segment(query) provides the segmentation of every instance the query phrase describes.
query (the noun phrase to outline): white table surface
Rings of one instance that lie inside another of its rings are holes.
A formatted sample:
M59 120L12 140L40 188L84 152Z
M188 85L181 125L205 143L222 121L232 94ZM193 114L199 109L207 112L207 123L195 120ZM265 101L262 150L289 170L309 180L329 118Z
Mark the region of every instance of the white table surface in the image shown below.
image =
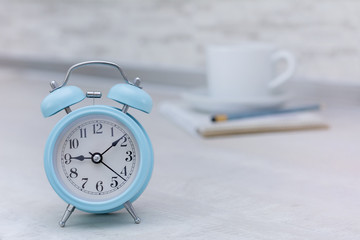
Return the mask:
M155 153L155 167L149 186L134 205L143 223L136 225L125 210L110 214L96 215L75 211L64 229L57 224L63 213L67 204L58 197L47 181L43 167L43 152L46 139L53 126L65 113L46 119L41 116L40 103L48 93L50 80L62 80L64 76L46 73L0 69L1 96L0 131L0 187L1 191L0 226L0 239L158 239L360 239L360 109L327 109L324 113L332 128L328 130L246 135L205 139L192 137L159 114L156 105L161 100L171 98L171 94L165 89L148 88L154 99L155 107L153 112L149 115L131 110L144 126L152 141ZM102 90L105 94L114 83L79 77L75 83L87 90ZM92 102L87 99L84 105Z

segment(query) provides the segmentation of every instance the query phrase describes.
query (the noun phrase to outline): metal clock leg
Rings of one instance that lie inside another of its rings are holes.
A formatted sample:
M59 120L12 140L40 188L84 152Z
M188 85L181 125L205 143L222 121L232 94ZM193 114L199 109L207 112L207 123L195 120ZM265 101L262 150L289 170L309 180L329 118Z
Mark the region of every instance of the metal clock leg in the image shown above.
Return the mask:
M128 202L124 203L124 206L129 213L132 217L133 218L135 223L138 224L141 222L141 219L137 216L133 206L131 202L130 201L126 201Z
M67 207L61 220L59 223L60 227L64 227L66 222L69 218L71 214L72 214L75 209L75 206L69 204Z

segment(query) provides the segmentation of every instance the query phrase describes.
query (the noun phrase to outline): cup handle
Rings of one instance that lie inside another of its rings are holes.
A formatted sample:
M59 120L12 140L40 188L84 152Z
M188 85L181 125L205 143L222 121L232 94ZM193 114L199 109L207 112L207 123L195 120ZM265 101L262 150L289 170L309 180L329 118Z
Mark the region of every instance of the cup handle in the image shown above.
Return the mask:
M277 51L279 52L275 52L272 56L272 62L276 63L277 62L284 59L287 64L287 69L273 80L268 85L271 90L275 89L282 85L290 79L293 75L295 71L295 67L296 63L294 55L287 51Z

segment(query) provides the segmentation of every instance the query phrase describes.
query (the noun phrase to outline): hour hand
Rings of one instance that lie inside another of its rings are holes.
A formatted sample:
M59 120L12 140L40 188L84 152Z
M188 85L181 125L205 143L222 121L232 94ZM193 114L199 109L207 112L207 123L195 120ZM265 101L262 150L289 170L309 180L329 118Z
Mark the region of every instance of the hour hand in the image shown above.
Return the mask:
M91 157L85 157L82 155L78 155L80 156L72 157L71 155L70 159L73 160L73 159L77 160L82 161L86 159L91 159Z

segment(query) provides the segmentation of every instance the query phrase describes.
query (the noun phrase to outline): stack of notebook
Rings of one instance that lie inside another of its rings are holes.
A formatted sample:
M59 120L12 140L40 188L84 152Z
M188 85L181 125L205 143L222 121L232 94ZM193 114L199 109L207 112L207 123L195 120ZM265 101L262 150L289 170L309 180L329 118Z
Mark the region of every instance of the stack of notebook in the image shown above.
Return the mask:
M160 109L161 113L185 130L192 134L208 137L236 134L245 134L271 132L288 131L314 129L323 129L329 127L319 113L320 107L317 105L312 105L289 107L278 109L273 109L246 111L229 114L220 114L214 115L193 110L185 103L181 101L168 101L160 104Z

